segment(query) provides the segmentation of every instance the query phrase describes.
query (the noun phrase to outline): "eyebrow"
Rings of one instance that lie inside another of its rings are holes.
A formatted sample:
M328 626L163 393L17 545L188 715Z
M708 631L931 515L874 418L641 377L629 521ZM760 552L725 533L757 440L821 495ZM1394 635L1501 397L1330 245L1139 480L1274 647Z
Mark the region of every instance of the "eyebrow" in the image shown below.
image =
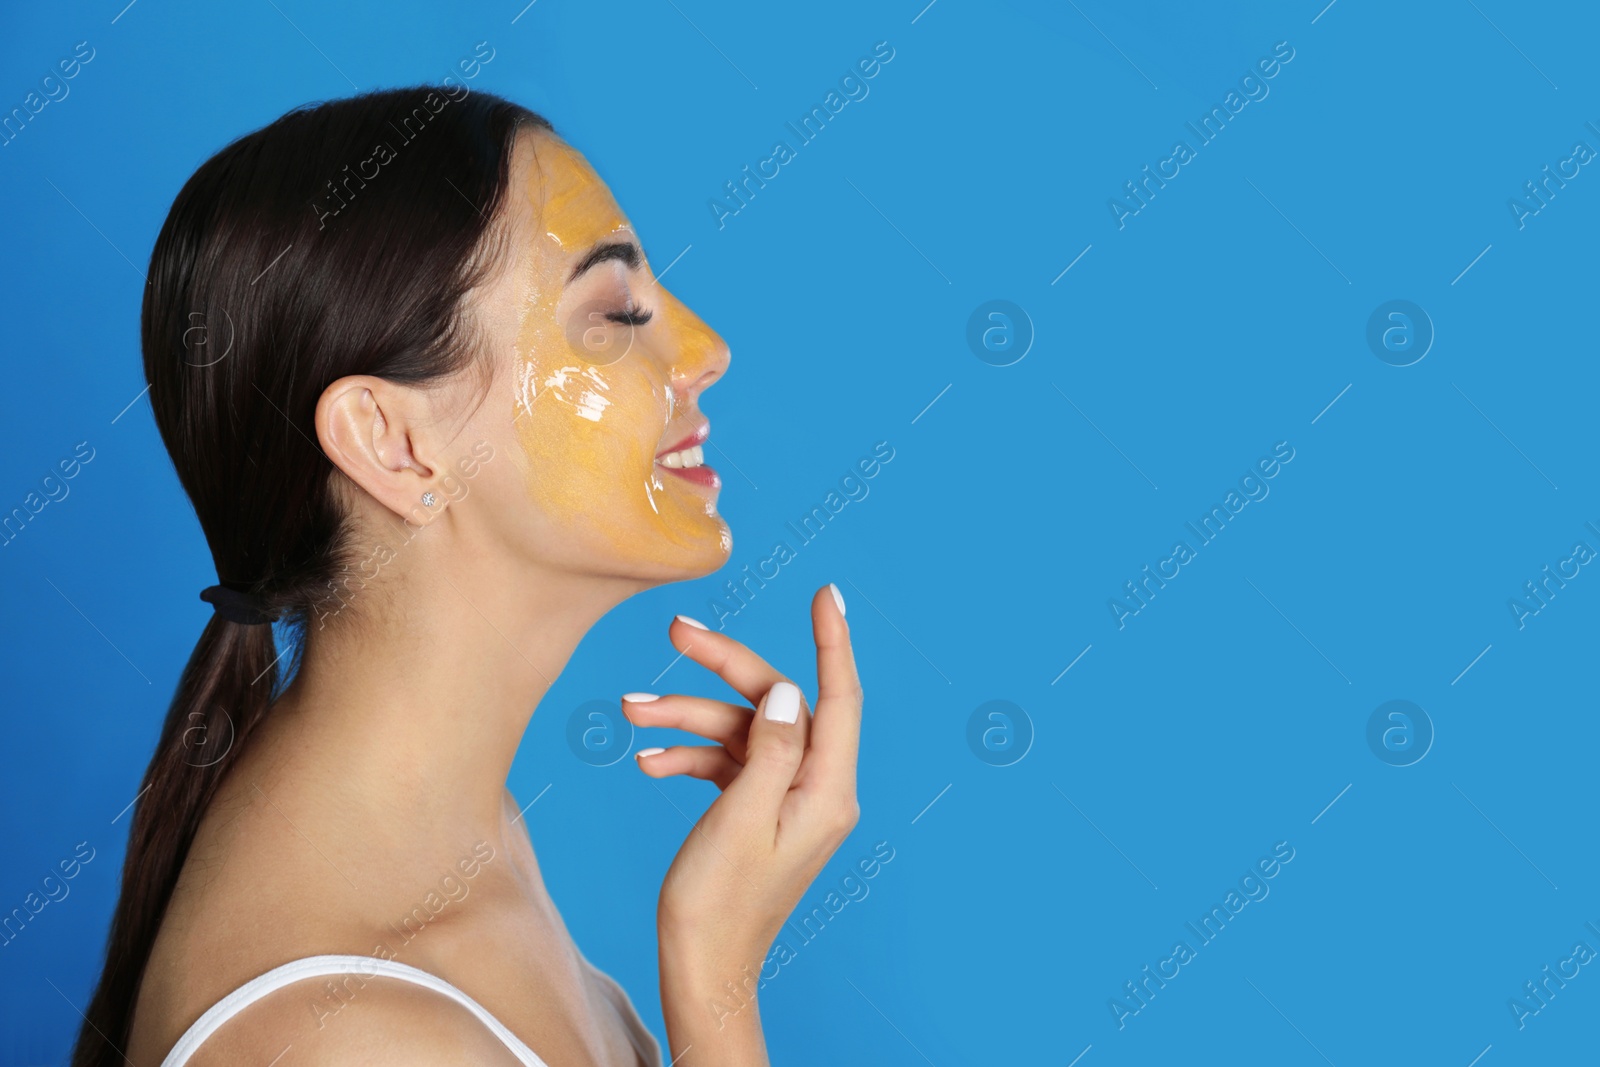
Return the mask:
M613 260L622 262L630 269L638 269L645 261L639 246L632 242L606 242L597 245L575 266L569 277L569 283L600 263Z

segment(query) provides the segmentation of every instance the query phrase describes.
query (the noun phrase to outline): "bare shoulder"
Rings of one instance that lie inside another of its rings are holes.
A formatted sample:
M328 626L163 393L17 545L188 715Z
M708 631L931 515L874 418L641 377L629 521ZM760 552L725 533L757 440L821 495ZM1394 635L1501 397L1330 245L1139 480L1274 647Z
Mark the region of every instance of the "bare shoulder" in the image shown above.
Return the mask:
M205 1042L189 1061L190 1067L229 1067L238 1063L278 1064L282 1067L349 1065L393 1065L415 1067L460 1064L475 1067L517 1067L520 1061L475 1013L444 994L395 978L343 975L299 982L278 990L242 1011Z

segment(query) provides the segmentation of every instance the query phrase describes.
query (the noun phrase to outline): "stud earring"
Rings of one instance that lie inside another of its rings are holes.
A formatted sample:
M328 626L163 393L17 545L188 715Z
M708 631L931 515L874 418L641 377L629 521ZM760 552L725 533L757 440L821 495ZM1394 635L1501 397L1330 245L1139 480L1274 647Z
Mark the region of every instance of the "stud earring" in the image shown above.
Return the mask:
M425 507L433 507L436 502L436 497L431 491L423 493L421 500Z

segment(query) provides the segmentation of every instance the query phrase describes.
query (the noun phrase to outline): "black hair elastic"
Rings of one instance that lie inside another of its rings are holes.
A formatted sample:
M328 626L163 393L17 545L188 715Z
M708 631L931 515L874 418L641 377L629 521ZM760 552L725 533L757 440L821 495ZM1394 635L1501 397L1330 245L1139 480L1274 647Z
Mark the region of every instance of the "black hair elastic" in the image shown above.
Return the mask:
M219 584L208 587L199 594L201 599L212 604L216 614L227 621L243 625L256 625L269 624L275 621L275 616L269 612L265 603L261 598L242 590Z

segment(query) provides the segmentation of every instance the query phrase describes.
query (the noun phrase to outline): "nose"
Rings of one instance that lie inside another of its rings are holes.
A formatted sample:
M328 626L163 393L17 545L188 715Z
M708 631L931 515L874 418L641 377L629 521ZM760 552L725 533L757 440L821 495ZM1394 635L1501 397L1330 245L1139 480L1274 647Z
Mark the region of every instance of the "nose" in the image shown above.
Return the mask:
M669 365L671 385L680 402L691 407L700 394L726 373L731 359L730 350L721 337L693 312L663 288L662 293L671 330L671 346Z

